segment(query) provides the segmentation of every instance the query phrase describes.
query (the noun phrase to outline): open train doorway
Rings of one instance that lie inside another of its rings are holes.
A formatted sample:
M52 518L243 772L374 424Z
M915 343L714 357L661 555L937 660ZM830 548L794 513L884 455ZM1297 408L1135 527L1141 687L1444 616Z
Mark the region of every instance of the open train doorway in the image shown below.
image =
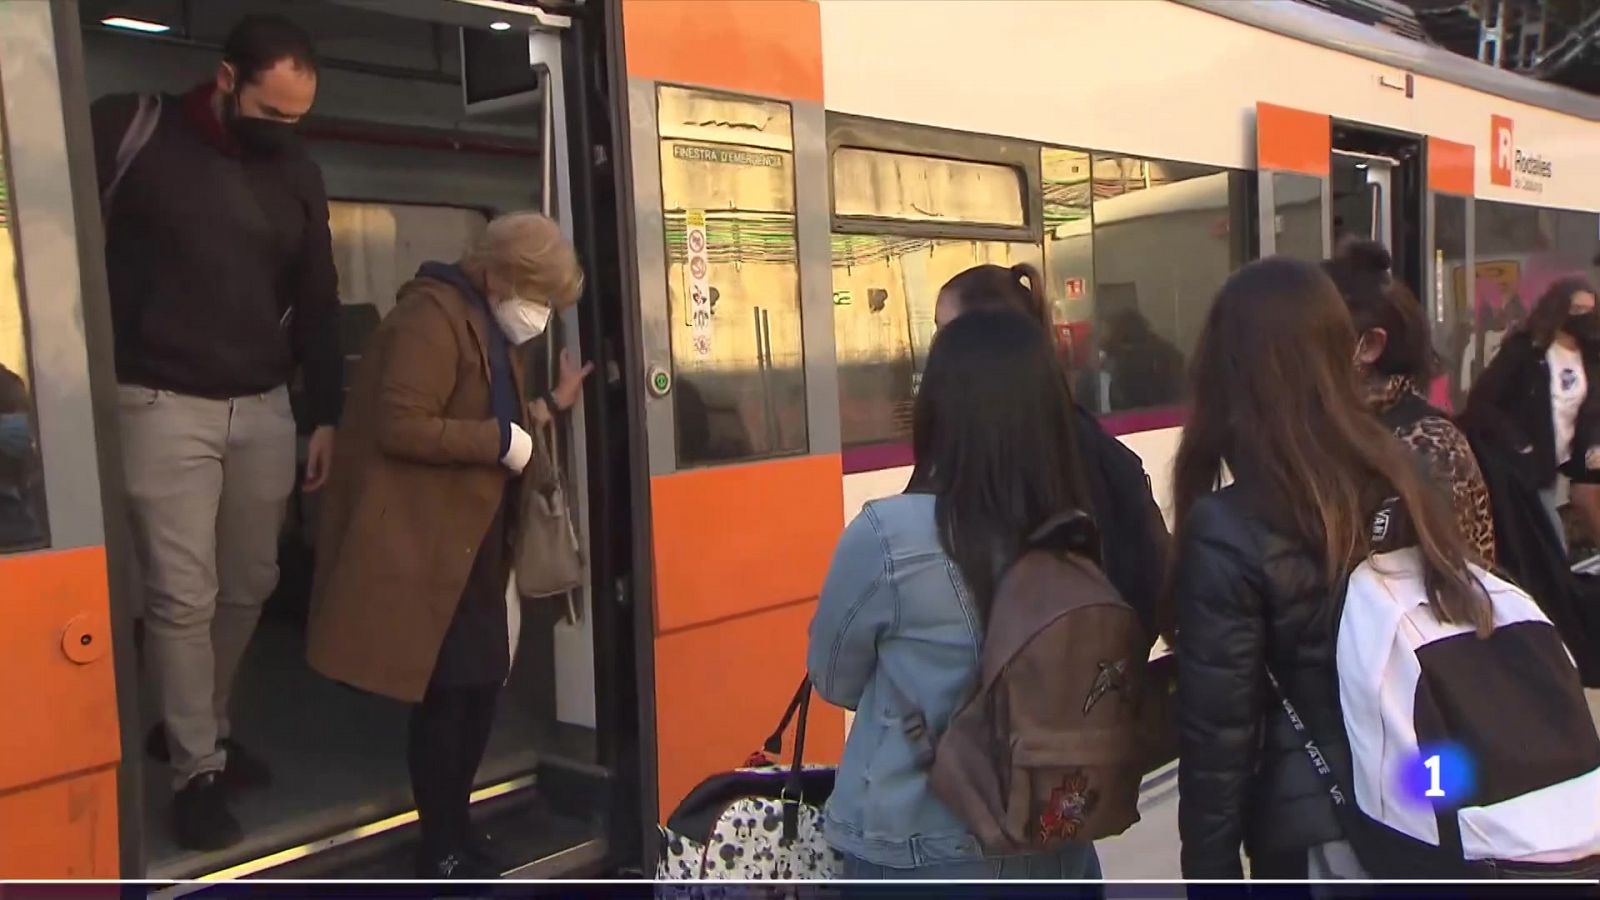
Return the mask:
M1333 251L1338 252L1347 242L1359 240L1375 241L1388 248L1393 260L1393 273L1417 298L1427 297L1428 274L1424 249L1427 241L1424 140L1421 136L1358 123L1334 121L1331 136L1331 228Z
M1394 235L1392 186L1396 161L1391 158L1352 152L1335 150L1332 155L1332 178L1334 245L1336 250L1347 241L1375 241L1389 247Z
M569 185L564 75L573 69L567 17L535 6L446 0L206 0L83 0L78 4L88 98L136 91L178 98L213 77L223 37L243 16L260 12L285 16L313 36L319 54L318 99L299 131L326 184L341 305L339 328L347 376L394 302L395 291L427 260L455 261L497 213L544 209L571 235L586 230ZM235 794L230 801L245 838L224 849L198 850L177 842L171 822L172 783L163 745L162 714L142 658L136 683L122 684L124 746L142 810L124 810L124 842L142 847L142 873L155 878L278 876L410 877L415 816L406 765L408 706L323 679L305 663L305 627L318 522L318 495L296 489L280 542L280 579L244 656L234 690L231 738L270 768L271 784ZM621 792L616 748L636 745L632 708L623 715L610 686L629 681L602 674L626 653L632 624L591 602L594 585L610 578L591 552L590 585L561 600L524 603L515 666L499 700L491 743L474 785L474 826L493 833L498 853L526 878L597 872L611 863L614 808ZM611 484L609 468L589 465L596 426L583 413L608 406L593 398L575 410L560 438L577 525L586 541L594 508L627 488ZM550 346L593 359L585 344L604 340L593 291L527 348L530 393L544 390ZM312 427L298 385L290 384L303 468ZM591 266L603 252L579 239L580 257ZM586 392L605 392L605 380L593 378Z

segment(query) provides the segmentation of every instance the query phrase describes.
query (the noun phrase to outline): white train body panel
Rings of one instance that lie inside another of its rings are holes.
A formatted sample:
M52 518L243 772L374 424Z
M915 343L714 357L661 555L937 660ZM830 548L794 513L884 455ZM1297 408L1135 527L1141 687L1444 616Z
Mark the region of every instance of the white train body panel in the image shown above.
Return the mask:
M1600 210L1600 122L1492 94L1437 77L1412 73L1411 96L1405 91L1409 69L1342 52L1169 0L943 0L936 4L899 0L820 0L827 111L1076 148L1242 169L1256 169L1256 109L1263 102L1473 146L1476 198L1575 210ZM1539 191L1495 184L1492 116L1511 120L1513 148L1551 163L1550 177L1537 179ZM1143 458L1161 505L1170 512L1170 468L1182 429L1166 428L1121 436ZM845 475L845 516L853 517L864 501L903 489L907 468ZM1327 15L1284 0L1267 0L1289 15ZM1370 29L1375 44L1410 43ZM1444 53L1418 46L1413 53Z

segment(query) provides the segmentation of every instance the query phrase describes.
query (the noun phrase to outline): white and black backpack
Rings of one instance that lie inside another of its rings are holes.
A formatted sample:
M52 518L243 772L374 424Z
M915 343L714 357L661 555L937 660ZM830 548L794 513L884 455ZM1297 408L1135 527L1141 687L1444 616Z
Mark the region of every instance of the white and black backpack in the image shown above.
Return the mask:
M1494 629L1482 639L1470 625L1445 623L1435 615L1424 588L1421 550L1410 547L1375 554L1350 572L1340 613L1336 649L1338 696L1351 757L1350 790L1344 790L1280 688L1278 696L1331 796L1362 865L1376 878L1517 877L1590 877L1600 869L1600 744L1575 664L1554 627L1527 592L1476 566L1472 570L1492 602ZM1392 516L1384 510L1374 524L1374 545L1381 545Z

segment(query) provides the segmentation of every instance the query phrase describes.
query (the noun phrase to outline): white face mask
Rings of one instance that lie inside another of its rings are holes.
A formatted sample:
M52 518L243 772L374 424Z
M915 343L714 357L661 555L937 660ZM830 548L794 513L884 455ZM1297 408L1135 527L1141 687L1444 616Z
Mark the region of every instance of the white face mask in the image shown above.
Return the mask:
M539 337L545 330L552 313L548 306L516 297L512 297L495 305L494 315L502 331L513 345L520 345Z

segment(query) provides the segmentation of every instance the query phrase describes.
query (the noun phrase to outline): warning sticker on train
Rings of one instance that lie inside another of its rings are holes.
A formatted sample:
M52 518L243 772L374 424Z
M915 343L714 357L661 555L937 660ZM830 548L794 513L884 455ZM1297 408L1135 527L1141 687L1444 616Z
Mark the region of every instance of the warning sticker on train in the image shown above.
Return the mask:
M709 262L707 252L706 219L704 210L688 210L685 217L689 283L687 292L688 304L685 319L691 330L691 345L696 356L705 357L710 355L712 343L711 315L712 311L710 286L708 280Z

